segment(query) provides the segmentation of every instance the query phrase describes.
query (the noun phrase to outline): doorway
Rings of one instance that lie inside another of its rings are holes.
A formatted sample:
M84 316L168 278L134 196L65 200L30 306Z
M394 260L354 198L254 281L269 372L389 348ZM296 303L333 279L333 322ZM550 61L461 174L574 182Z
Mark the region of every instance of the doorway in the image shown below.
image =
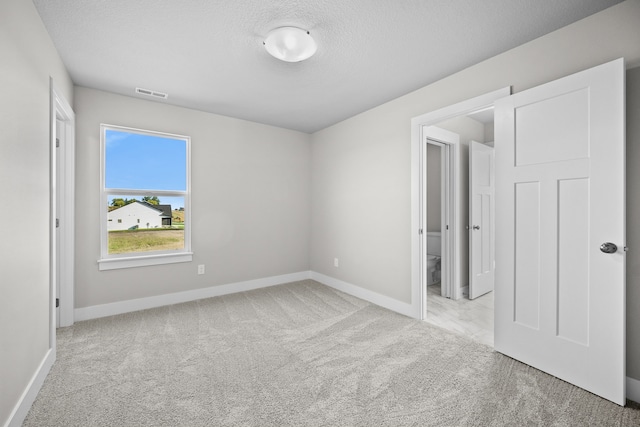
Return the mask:
M491 192L486 190L493 182L493 175L488 168L493 162L493 149L490 145L493 140L493 108L478 113L466 114L440 122L425 129L426 137L425 185L426 225L426 313L424 321L470 337L489 346L493 346L493 295L492 290L493 256L493 226L489 207L493 205ZM452 162L449 153L451 145L432 140L429 135L432 128L446 132L462 154L457 154L457 162ZM442 266L442 280L438 281L438 265ZM478 273L479 266L482 274Z
M74 226L75 134L75 115L70 105L57 89L51 79L50 97L51 101L50 112L50 214L51 218L50 253L50 276L51 320L50 335L51 347L55 347L55 328L73 325L74 295Z
M498 207L496 211L496 251L495 350L621 405L625 403L625 297L624 278L625 270L624 75L624 58L616 60L510 95L509 87L412 119L412 255L412 296L417 307L428 299L421 299L422 240L419 196L421 128L457 116L495 106L496 155Z
M473 140L483 143L493 141L493 102L510 94L510 88L506 88L412 119L413 132L412 161L415 154L422 155L422 144L427 158L419 162L412 162L412 170L421 180L421 187L412 187L412 197L420 200L419 206L412 211L412 223L419 232L413 236L412 248L413 293L418 299L421 311L421 319L469 336L488 345L493 345L493 292L471 301L469 295L470 260L469 245L471 228L469 213L469 144ZM444 181L440 184L442 193L449 193L449 206L452 213L445 222L446 214L442 212L442 259L443 271L441 284L429 282L428 269L429 230L434 227L428 221L429 203L434 204L434 197L428 193L429 183L425 171L433 161L429 161L429 152L438 153L428 146L435 145L429 135L429 131L435 127L455 136L456 155L448 161L453 178L448 184ZM448 282L444 273L445 266L449 266L450 276ZM414 274L417 267L421 275ZM451 243L447 249L445 241Z
M449 215L450 187L448 165L450 154L449 145L432 139L427 138L426 145L425 189L426 239L426 286L431 288L434 292L438 291L442 297L451 297L451 281L449 263L451 258L447 253L447 233L450 220Z
M421 180L422 184L421 199L421 209L424 261L422 267L423 286L437 286L442 297L457 299L459 296L456 291L459 287L458 265L460 244L459 240L459 205L457 201L459 190L459 135L437 126L427 126L422 129L424 140L421 163Z

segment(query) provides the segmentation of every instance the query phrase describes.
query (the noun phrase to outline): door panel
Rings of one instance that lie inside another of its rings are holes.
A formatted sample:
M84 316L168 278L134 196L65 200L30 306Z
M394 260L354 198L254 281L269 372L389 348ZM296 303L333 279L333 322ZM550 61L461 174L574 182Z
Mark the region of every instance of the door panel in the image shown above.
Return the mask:
M495 103L496 137L496 248L495 343L496 350L619 404L625 403L625 252L624 61L620 59L499 100ZM619 249L611 254L600 252L600 244L613 241Z
M584 290L582 285L589 282L589 272L590 258L588 249L589 223L588 207L589 193L589 182L587 178L569 180L559 180L558 195L558 306L557 333L558 337L567 339L583 345L588 345L588 327L589 323L588 306L589 295L588 289Z
M538 101L517 107L515 113L516 127L515 149L516 153L516 166L521 166L582 158L587 158L589 149L588 126L588 92L585 88L577 91L567 93L548 99ZM549 115L549 111L554 111L555 115ZM539 125L542 121L547 123L543 126Z
M494 217L495 206L494 193L494 148L471 140L470 147L470 171L469 175L470 201L470 218L471 226L469 230L470 265L469 274L469 298L474 299L489 292L494 289L494 258L495 254Z
M515 249L514 258L515 274L514 293L515 293L513 318L515 322L533 329L539 329L540 276L540 205L540 187L538 183L525 182L515 184Z

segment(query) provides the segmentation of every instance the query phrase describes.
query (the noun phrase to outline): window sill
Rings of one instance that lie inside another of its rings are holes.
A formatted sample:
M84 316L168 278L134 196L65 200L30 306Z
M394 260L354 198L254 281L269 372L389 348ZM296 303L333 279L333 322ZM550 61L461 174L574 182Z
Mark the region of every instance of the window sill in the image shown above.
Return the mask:
M130 268L147 266L168 264L177 263L188 262L192 261L193 252L179 252L181 253L169 254L144 255L131 257L111 258L102 259L98 260L99 271L108 270Z

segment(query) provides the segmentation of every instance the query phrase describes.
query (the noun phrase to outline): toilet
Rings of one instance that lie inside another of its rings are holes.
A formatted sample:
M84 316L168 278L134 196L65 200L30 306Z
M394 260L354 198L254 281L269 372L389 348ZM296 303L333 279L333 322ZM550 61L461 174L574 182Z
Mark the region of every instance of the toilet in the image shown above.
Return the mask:
M427 285L433 285L439 283L441 279L441 232L427 232Z

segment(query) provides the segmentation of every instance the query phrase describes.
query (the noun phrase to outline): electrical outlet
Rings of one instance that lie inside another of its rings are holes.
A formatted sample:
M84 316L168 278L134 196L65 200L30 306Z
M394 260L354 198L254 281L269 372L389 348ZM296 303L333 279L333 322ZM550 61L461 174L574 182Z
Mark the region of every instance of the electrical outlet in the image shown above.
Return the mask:
M198 271L197 269L198 275L202 275L205 274L205 265L198 265Z
M339 260L338 258L334 258L334 267L339 267Z

